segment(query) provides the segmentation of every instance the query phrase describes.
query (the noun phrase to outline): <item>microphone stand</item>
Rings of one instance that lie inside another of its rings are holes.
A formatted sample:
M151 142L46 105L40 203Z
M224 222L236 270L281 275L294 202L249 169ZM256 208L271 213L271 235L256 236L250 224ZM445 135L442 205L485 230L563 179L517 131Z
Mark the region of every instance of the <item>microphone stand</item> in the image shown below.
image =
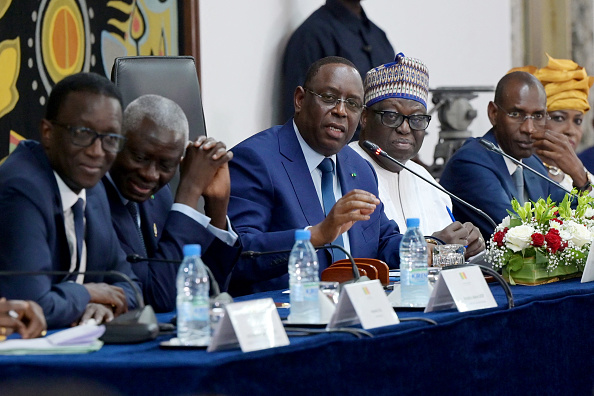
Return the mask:
M130 311L119 316L110 322L104 323L105 328L105 332L101 338L105 343L120 344L145 342L156 338L159 333L159 326L154 311L150 305L145 305L142 295L134 283L129 276L119 271L112 270L104 271L61 271L57 270L39 271L24 271L9 270L5 271L0 271L0 276L53 276L88 275L111 276L119 277L131 286L135 294L135 297L138 302L138 309Z
M445 189L441 186L436 184L424 177L419 174L403 164L403 163L392 157L377 145L373 143L368 140L363 141L363 145L377 156L382 156L395 163L399 166L405 169L437 189L441 191L449 196L453 199L474 211L479 214L483 217L492 225L494 230L497 226L497 223L494 222L493 219L480 209L463 200Z
M353 280L345 282L343 283L353 283L370 280L367 276L361 277L357 266L352 256L343 246L332 244L325 245L314 247L315 250L323 249L324 250L334 249L335 248L341 250L348 257L350 262L351 262L353 274ZM290 253L293 249L283 249L285 250L269 251L262 252L254 251L246 251L242 252L240 256L243 257L252 258L264 255L279 254L286 253Z
M479 139L479 143L488 150L496 153L505 157L509 159L517 165L523 168L528 170L550 183L561 189L572 196L576 196L573 194L560 184L537 171L506 153L498 147L493 143L483 138Z

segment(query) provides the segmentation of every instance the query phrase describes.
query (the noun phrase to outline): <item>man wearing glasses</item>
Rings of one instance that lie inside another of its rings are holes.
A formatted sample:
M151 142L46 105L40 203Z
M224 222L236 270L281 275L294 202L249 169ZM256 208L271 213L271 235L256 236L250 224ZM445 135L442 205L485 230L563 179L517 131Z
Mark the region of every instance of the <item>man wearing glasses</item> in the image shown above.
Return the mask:
M406 218L420 218L420 230L426 235L431 235L446 243L457 243L467 247L466 256L471 257L483 250L485 246L479 230L469 222L463 224L457 221L453 222L450 213L452 203L450 197L424 181L412 173L384 157L374 155L362 144L366 139L378 145L388 154L427 179L437 183L426 169L410 160L417 154L421 147L431 118L427 113L426 101L428 96L429 78L426 66L419 60L407 57L399 52L394 62L374 68L367 73L364 85L366 106L361 115L361 133L359 142L353 142L348 145L372 164L378 176L379 197L383 204L387 217L396 221L402 233L406 232Z
M350 61L339 57L328 57L315 62L310 68L303 84L295 89L294 98L295 114L286 124L263 131L233 147L234 159L230 162L231 192L229 216L240 236L245 250L262 251L290 249L294 242L294 229L310 227L312 245L317 246L331 243L341 244L356 257L380 258L393 267L398 267L398 250L401 236L395 223L387 219L377 195L377 178L370 164L346 146L356 129L363 106L363 87L359 73ZM233 270L229 291L236 295L288 287L288 253L240 259ZM318 250L320 272L340 257L340 253Z
M0 252L0 270L19 271L98 271L117 270L136 280L121 248L112 226L109 206L103 187L99 182L123 146L125 139L121 134L122 113L121 96L116 87L104 77L90 73L80 73L65 78L54 87L48 100L45 119L40 122L41 142L23 141L0 168L0 238L2 245ZM64 327L93 318L99 322L108 321L138 304L131 286L118 277L89 275L55 276L29 276L0 277L0 295L12 299L34 300L43 308L49 329Z
M446 189L486 212L497 224L508 215L507 210L512 210L511 201L514 197L521 203L551 196L552 200L558 202L563 199L565 192L530 172L525 171L510 160L483 147L477 138L471 138L450 158L439 181ZM532 134L544 131L547 118L546 102L547 98L544 88L537 78L526 72L516 71L504 76L497 85L494 100L488 104L488 115L493 128L482 137L498 146L509 155L546 176L548 171L534 154L535 149ZM489 238L494 231L492 227L484 218L454 201L454 214L459 221L470 221L479 227L484 238Z

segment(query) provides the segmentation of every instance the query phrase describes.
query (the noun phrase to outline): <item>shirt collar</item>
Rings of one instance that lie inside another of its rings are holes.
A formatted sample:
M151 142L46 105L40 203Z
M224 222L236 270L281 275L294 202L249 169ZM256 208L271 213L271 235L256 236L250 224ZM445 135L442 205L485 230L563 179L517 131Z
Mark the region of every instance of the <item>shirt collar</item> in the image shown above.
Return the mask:
M55 170L54 173L58 186L62 203L63 212L70 209L78 200L79 198L82 199L86 207L86 189L82 189L80 193L78 194L71 190Z
M293 119L293 125L295 133L300 145L301 149L303 153L310 173L317 168L322 161L326 157L312 149L305 141L302 137ZM332 159L336 167L337 164L336 159L336 153L328 158Z
M113 186L119 197L124 206L126 206L129 201L129 200L124 197L120 192L118 188L112 178L109 172L108 173L107 171L106 176L109 181Z

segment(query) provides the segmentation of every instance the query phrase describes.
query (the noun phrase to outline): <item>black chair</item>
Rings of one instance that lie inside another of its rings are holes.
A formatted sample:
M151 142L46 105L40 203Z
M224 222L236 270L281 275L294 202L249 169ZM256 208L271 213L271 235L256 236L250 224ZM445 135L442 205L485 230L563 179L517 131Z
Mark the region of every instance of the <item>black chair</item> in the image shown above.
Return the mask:
M112 70L111 79L123 94L124 107L137 98L146 94L155 94L171 99L181 107L187 117L189 125L189 140L194 140L201 135L206 135L206 130L199 83L196 68L195 59L190 56L131 56L116 58ZM170 184L174 192L179 182L179 175L176 175Z

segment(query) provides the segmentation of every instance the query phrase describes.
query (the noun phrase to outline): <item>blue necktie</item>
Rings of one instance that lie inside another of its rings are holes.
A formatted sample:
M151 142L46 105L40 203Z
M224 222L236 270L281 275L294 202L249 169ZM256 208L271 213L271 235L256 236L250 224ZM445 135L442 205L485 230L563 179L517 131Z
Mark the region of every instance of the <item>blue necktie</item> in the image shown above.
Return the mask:
M334 186L333 177L334 164L331 158L324 158L318 167L322 172L322 180L321 184L322 190L322 198L324 207L324 211L327 216L336 202L333 187ZM335 261L346 258L343 252L336 249L332 249L332 253ZM342 235L339 235L333 243L340 246L344 246Z
M519 165L516 170L512 175L516 189L517 189L517 194L516 198L520 205L524 205L525 201L526 203L525 196L524 183L523 172L523 168Z
M77 265L75 270L80 270L80 265L82 252L82 248L84 239L84 202L82 198L79 198L75 204L72 207L73 216L76 239L77 251Z
M139 224L140 224L139 212L137 203L133 201L129 201L126 206L131 215L133 219L136 230L141 242L143 251L143 257L147 257L147 253L143 235Z

